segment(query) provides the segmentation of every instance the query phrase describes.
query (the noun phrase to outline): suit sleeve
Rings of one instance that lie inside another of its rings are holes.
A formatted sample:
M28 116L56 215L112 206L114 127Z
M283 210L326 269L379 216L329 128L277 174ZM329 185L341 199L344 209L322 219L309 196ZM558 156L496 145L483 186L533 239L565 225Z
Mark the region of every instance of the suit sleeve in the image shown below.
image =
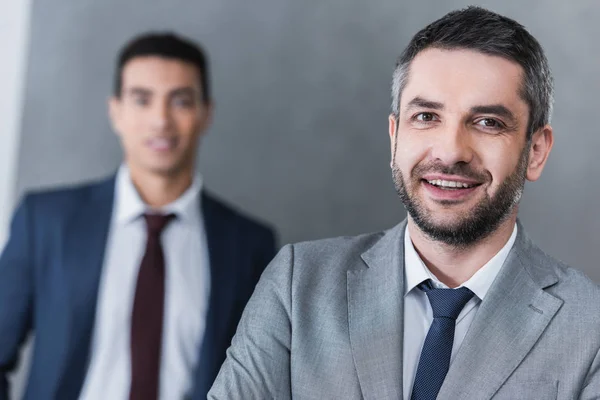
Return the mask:
M291 303L293 259L293 247L289 245L283 248L267 267L244 311L231 345L227 352L227 357L208 396L210 400L223 399L291 399L290 368L291 328Z
M17 364L19 351L32 325L33 284L31 255L31 239L30 199L26 198L17 209L13 217L8 241L0 257L0 400L4 400L8 398L9 385L7 379L7 374L13 370Z
M584 389L583 389L579 398L581 400L589 400L598 399L600 394L600 350L599 350L590 368L586 377Z

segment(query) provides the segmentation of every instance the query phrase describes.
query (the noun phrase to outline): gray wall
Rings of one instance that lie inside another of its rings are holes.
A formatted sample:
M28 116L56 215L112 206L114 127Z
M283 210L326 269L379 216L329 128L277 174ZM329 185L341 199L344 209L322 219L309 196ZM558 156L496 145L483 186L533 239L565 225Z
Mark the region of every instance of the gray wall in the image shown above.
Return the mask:
M390 227L405 215L391 183L387 129L389 98L388 88L395 58L417 30L449 10L466 5L465 1L337 0L208 0L198 1L96 0L34 1L30 53L17 186L18 194L29 188L76 182L99 177L114 171L121 157L117 141L108 126L105 101L109 94L116 51L129 36L148 29L175 29L204 43L211 56L217 109L214 126L202 147L200 166L209 187L245 210L273 222L279 228L282 243L334 235L353 234ZM546 48L556 79L555 131L556 145L542 180L527 187L520 215L532 237L550 253L578 267L600 282L599 247L600 216L595 205L600 202L598 150L600 146L597 120L600 61L600 4L595 0L546 0L540 1L504 0L481 3L524 23Z

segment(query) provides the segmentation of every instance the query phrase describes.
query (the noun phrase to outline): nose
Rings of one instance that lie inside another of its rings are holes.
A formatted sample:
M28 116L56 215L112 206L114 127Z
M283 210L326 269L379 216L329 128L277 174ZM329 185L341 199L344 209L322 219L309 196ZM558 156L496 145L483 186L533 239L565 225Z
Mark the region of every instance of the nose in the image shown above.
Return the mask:
M171 119L171 113L169 103L165 101L163 102L156 102L152 108L151 120L152 128L156 131L163 131L167 129L170 125Z
M434 139L431 149L431 155L434 160L439 160L442 164L450 166L459 163L470 163L474 157L474 153L472 145L472 139L469 131L459 124L456 124L440 130L439 134Z

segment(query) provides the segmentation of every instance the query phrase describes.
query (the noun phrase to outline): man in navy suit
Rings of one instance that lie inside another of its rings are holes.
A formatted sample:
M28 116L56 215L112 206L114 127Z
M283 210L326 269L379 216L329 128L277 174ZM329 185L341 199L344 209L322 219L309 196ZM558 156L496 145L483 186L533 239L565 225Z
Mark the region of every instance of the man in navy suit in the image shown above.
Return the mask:
M276 250L273 230L244 216L212 197L204 189L201 176L195 172L197 145L210 122L212 108L207 62L203 50L189 41L171 34L148 34L132 40L120 51L115 78L115 92L109 102L110 119L123 147L124 161L116 174L101 182L26 195L14 214L9 240L0 258L0 400L8 399L7 374L17 365L19 349L30 332L36 335L25 399L204 399L221 365L243 309L259 277Z

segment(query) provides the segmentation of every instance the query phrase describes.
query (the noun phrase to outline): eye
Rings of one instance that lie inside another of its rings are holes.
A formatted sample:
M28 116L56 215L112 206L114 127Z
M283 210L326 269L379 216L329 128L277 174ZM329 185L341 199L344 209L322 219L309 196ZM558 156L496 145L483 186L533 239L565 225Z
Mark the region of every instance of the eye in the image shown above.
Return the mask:
M176 97L172 100L172 104L176 107L183 108L189 108L193 106L195 102L191 99L187 97Z
M431 122L437 120L437 118L435 114L428 112L422 112L417 114L413 117L416 121L423 122Z
M484 118L476 122L476 125L487 128L502 128L505 126L501 122L495 119L491 118Z
M149 100L148 97L144 96L135 96L133 99L134 104L138 105L139 106L145 106L149 104Z

